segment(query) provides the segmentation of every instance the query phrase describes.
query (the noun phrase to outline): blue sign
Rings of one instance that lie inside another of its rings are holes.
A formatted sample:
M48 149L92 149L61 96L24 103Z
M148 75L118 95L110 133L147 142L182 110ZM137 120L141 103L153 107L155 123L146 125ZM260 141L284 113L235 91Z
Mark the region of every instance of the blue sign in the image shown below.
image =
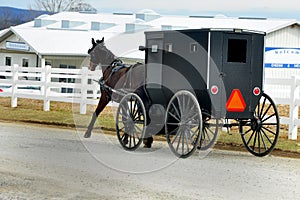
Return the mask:
M277 47L279 48L273 47L266 47L265 50L265 67L268 68L300 68L300 48L283 48Z
M22 42L18 42L6 41L6 48L9 49L16 50L29 51L30 48L29 47L26 43Z

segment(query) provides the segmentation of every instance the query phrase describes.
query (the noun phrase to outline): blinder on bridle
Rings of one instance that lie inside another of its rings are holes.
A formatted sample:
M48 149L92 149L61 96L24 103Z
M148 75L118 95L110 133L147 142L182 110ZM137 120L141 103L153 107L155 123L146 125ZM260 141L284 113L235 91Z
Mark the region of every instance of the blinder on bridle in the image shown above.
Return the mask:
M92 40L93 47L88 50L88 52L89 56L90 54L90 61L92 64L94 68L99 64L103 65L104 64L109 64L107 63L101 63L103 62L109 57L108 54L109 54L107 49L106 48L104 44L104 37L100 40L96 40L96 43L93 37ZM100 56L102 57L99 57Z

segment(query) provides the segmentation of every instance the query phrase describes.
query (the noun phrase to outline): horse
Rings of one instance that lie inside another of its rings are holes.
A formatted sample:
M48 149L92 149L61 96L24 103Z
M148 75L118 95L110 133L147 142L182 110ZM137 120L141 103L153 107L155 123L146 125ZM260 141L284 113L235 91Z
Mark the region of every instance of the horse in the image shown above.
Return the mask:
M88 51L90 58L89 70L94 71L97 66L101 65L103 75L99 82L101 86L101 83L108 87L100 87L101 92L101 96L98 104L93 114L90 122L85 133L84 137L87 138L91 137L93 127L97 118L110 101L113 100L119 102L121 98L119 95L115 94L113 95L111 90L108 89L111 88L116 90L121 89L130 85L130 89L139 95L145 104L145 108L149 106L148 99L143 88L144 80L145 67L142 63L138 63L131 65L126 65L109 50L104 44L104 37L100 40L95 41L92 37L92 47ZM150 148L153 141L153 137L148 137L143 140L145 147ZM130 76L127 75L130 73Z

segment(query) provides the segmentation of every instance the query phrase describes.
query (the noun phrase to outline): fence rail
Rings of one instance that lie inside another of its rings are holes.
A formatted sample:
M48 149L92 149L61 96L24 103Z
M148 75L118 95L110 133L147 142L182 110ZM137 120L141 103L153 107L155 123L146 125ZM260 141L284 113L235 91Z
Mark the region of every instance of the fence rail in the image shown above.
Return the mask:
M280 115L280 120L281 124L287 124L289 128L288 129L288 138L292 140L296 140L297 138L298 130L298 126L300 126L300 121L298 117L299 115L299 109L300 101L299 94L300 80L300 76L291 76L291 78L290 79L286 79L270 78L265 79L265 90L272 98L276 104L290 105L289 106L289 117L281 116Z
M89 71L87 67L83 67L82 69L69 69L51 68L51 66L46 66L42 68L28 67L20 67L17 65L12 66L0 66L0 78L7 77L6 79L0 79L0 85L7 84L8 86L7 90L0 91L0 96L7 96L11 97L11 107L17 107L17 99L22 98L39 99L44 101L44 111L50 111L50 102L53 101L76 103L80 104L80 113L85 115L88 104L97 105L99 96L100 96L99 85L92 80L98 79L101 75L101 71L97 70L93 72ZM280 116L281 124L287 124L289 128L288 131L288 138L295 141L297 138L298 126L300 126L300 121L298 118L298 114L300 102L299 94L300 80L300 76L293 76L289 79L267 78L265 80L265 92L270 95L277 105L278 104L289 105L289 116ZM20 89L25 86L30 89L31 92L25 92Z
M7 88L0 92L0 96L7 96L11 97L11 107L17 107L17 98L24 98L39 99L44 101L44 111L50 111L50 102L53 101L76 103L80 104L80 114L86 114L86 104L97 105L100 92L99 85L93 81L99 79L101 72L99 69L93 72L89 71L87 67L83 67L82 69L65 69L53 68L50 66L45 66L44 68L20 67L17 65L0 67L0 77L6 77L6 79L0 79L0 85L5 86L7 85ZM27 89L27 92L21 89Z

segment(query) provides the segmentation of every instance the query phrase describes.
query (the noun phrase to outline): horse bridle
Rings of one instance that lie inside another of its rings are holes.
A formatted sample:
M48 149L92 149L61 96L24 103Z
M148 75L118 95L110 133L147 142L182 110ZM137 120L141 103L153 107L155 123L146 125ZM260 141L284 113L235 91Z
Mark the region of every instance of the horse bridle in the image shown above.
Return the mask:
M98 66L101 63L102 66L105 66L104 63L99 62L101 61L96 60L95 51L96 48L100 49L99 50L99 51L103 51L105 54L104 59L101 59L105 61L106 60L109 58L109 54L107 49L106 48L103 44L98 44L90 53L91 58L90 61L92 64L94 68ZM111 65L109 64L108 63L106 67ZM115 58L114 59L115 61Z

